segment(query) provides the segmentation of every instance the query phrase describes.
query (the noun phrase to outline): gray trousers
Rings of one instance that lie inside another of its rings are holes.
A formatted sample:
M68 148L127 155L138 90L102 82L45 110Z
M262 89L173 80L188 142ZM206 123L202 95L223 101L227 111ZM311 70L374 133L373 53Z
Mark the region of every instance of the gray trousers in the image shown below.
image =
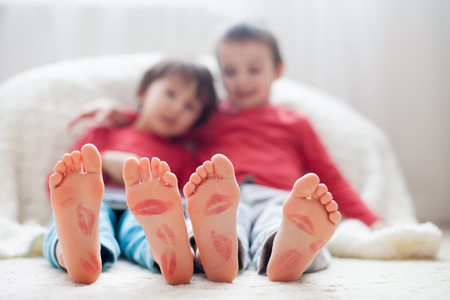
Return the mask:
M290 192L287 191L249 183L240 184L240 200L237 213L237 234L239 242L239 269L243 270L247 269L251 262L255 265L259 274L265 274L270 257L274 238L281 223L283 215L282 210L283 204ZM322 248L304 272L315 272L326 268L330 264L331 256L327 249ZM195 242L192 236L192 227L189 220L187 222L188 232L191 238L191 242L195 245Z

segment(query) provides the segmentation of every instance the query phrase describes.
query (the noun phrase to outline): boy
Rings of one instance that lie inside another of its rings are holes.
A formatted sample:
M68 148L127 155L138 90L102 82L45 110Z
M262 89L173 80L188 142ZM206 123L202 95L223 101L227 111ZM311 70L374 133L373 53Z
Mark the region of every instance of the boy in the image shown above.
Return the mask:
M239 24L229 29L219 41L216 53L228 99L206 125L197 131L198 143L198 156L201 161L215 153L221 153L227 156L233 164L240 187L241 195L237 218L237 231L241 248L239 260L245 269L251 256L260 274L266 273L270 280L283 281L297 280L304 271L314 271L322 269L328 265L330 257L324 246L331 237L341 217L337 209L336 201L342 213L348 217L357 218L370 225L381 219L366 207L349 183L344 179L330 158L308 120L300 114L269 103L270 88L273 81L280 77L284 67L276 40L270 32L248 24ZM336 202L332 201L326 186L319 183L318 176L311 174L303 175L308 172L315 172L333 193ZM190 193L185 188L185 195Z
M152 160L152 170L161 170L152 177L168 189L161 191L165 195L173 195L169 211L171 217L160 232L160 236L166 236L171 240L177 240L177 245L158 239L154 239L153 228L142 228L131 213L152 212L153 206L139 207L132 206L134 211L113 211L106 203L102 203L105 182L107 191L114 187L123 186L122 167L125 160L131 156L136 158L151 156L158 156L170 163L178 176L185 181L193 168L193 159L190 153L177 139L194 127L205 121L216 106L216 98L211 74L206 68L189 62L170 60L165 60L154 66L143 76L138 91L138 95L141 105L139 112L129 126L119 127L96 127L89 131L75 146L76 151L64 155L56 165L49 179L50 197L55 222L46 237L44 244L44 254L54 267L66 269L73 281L88 284L95 282L103 269L116 261L121 252L128 258L154 271L160 269L165 279L171 284L187 283L191 279L193 268L193 258L188 240L181 201L176 178L166 163L156 159ZM140 162L144 174L148 174L150 169L150 161L146 158L142 158ZM127 194L127 201L132 202L136 196ZM178 228L174 232L169 228ZM179 261L175 267L173 261ZM130 177L127 172L125 180Z

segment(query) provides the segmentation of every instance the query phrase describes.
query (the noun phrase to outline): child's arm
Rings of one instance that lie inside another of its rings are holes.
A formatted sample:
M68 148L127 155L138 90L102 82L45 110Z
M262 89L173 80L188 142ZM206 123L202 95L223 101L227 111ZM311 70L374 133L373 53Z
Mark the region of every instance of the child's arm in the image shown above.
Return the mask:
M316 173L319 177L328 187L334 198L338 204L340 212L350 218L358 219L374 229L380 226L382 227L384 223L381 218L368 207L362 200L357 192L343 176L334 162L328 154L324 145L310 123L307 119L303 119L298 125L299 141L299 145L305 168L311 172Z
M132 110L129 108L111 99L105 98L100 98L102 99L95 100L85 105L73 118L68 125L68 129L71 129L82 120L94 120L97 126L105 126L103 127L115 126L117 127L127 125L131 123L132 119L130 116Z
M116 151L104 151L102 154L102 168L103 172L108 178L111 183L123 186L124 184L122 175L122 171L123 165L126 159L130 157L135 157L139 159L141 158L133 153L124 152Z

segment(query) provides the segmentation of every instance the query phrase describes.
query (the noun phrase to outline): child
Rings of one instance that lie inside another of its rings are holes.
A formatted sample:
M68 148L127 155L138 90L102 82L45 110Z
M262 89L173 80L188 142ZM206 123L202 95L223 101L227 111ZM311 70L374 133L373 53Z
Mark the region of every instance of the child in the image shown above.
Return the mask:
M241 249L239 260L244 269L252 258L260 274L267 273L268 279L276 281L293 281L298 279L303 272L320 270L328 265L330 256L324 247L333 234L341 216L337 209L337 202L342 213L348 217L357 218L370 225L380 220L362 201L331 160L309 121L300 114L269 103L271 84L281 76L284 67L276 40L270 32L248 24L239 24L229 29L218 43L216 53L228 99L216 114L198 132L198 156L201 161L215 153L221 153L227 156L233 164L240 187L240 202L237 214L237 233ZM191 189L186 186L184 192L187 197ZM223 225L233 227L233 219ZM193 222L194 231L202 226ZM336 202L332 198L328 188L332 191ZM326 185L319 183L319 176ZM317 174L304 174L308 171Z
M211 112L217 108L212 76L206 68L182 61L168 60L159 63L144 74L137 92L141 106L132 124L124 127L96 127L89 131L77 144L74 152L65 155L56 165L49 179L50 197L55 222L46 237L44 244L44 254L54 267L66 269L73 281L88 284L96 281L102 269L114 263L122 252L128 258L155 271L159 269L169 284L189 283L193 270L193 256L189 243L177 181L174 172L184 181L194 169L192 156L177 139L206 120ZM118 213L101 201L104 196L104 182L106 186L105 193L115 186L123 186L122 173L123 162L131 156L135 157L129 160L123 174L127 189L126 200L131 209ZM167 163L156 158L149 161L146 156L157 156L173 165L174 174L170 170ZM146 201L140 203L142 191L146 191ZM137 216L144 228L139 225L133 215ZM162 226L148 226L149 221ZM137 166L139 171L136 178L134 170ZM162 216L169 216L163 220L157 219Z

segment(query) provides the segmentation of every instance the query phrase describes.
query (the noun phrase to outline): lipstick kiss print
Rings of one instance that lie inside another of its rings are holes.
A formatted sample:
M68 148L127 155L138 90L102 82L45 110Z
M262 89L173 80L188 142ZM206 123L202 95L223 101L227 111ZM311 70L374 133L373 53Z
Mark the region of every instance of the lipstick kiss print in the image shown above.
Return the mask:
M292 215L290 215L289 218L299 229L305 232L310 235L313 235L314 233L314 228L312 223L308 217L304 215L294 214Z
M176 256L174 251L169 250L169 251L164 252L161 257L161 266L164 271L167 275L173 275L175 271L177 263L176 262Z
M89 259L90 261L80 258L80 263L83 268L84 269L88 272L92 274L98 273L99 263L95 254L91 252L88 252Z
M232 250L232 240L227 237L223 235L216 234L215 231L212 231L211 235L215 249L227 262L230 259Z
M219 194L214 194L207 203L205 210L205 214L208 215L220 214L226 210L231 206L231 202L228 196L223 195Z
M285 252L284 252L281 257L280 260L281 260L281 264L284 270L288 270L292 268L297 265L300 260L301 256L301 255L298 251L294 250L289 250Z
M77 218L79 227L84 234L87 235L91 235L95 220L95 215L93 211L89 209L84 207L80 204L77 208L76 215L77 213Z
M169 244L176 245L176 241L174 233L169 227L168 225L164 224L156 231L156 234L161 241L166 244Z
M156 215L161 214L165 212L169 209L170 205L166 203L159 200L153 199L148 199L150 200L145 200L140 202L132 208L131 209L134 215Z

